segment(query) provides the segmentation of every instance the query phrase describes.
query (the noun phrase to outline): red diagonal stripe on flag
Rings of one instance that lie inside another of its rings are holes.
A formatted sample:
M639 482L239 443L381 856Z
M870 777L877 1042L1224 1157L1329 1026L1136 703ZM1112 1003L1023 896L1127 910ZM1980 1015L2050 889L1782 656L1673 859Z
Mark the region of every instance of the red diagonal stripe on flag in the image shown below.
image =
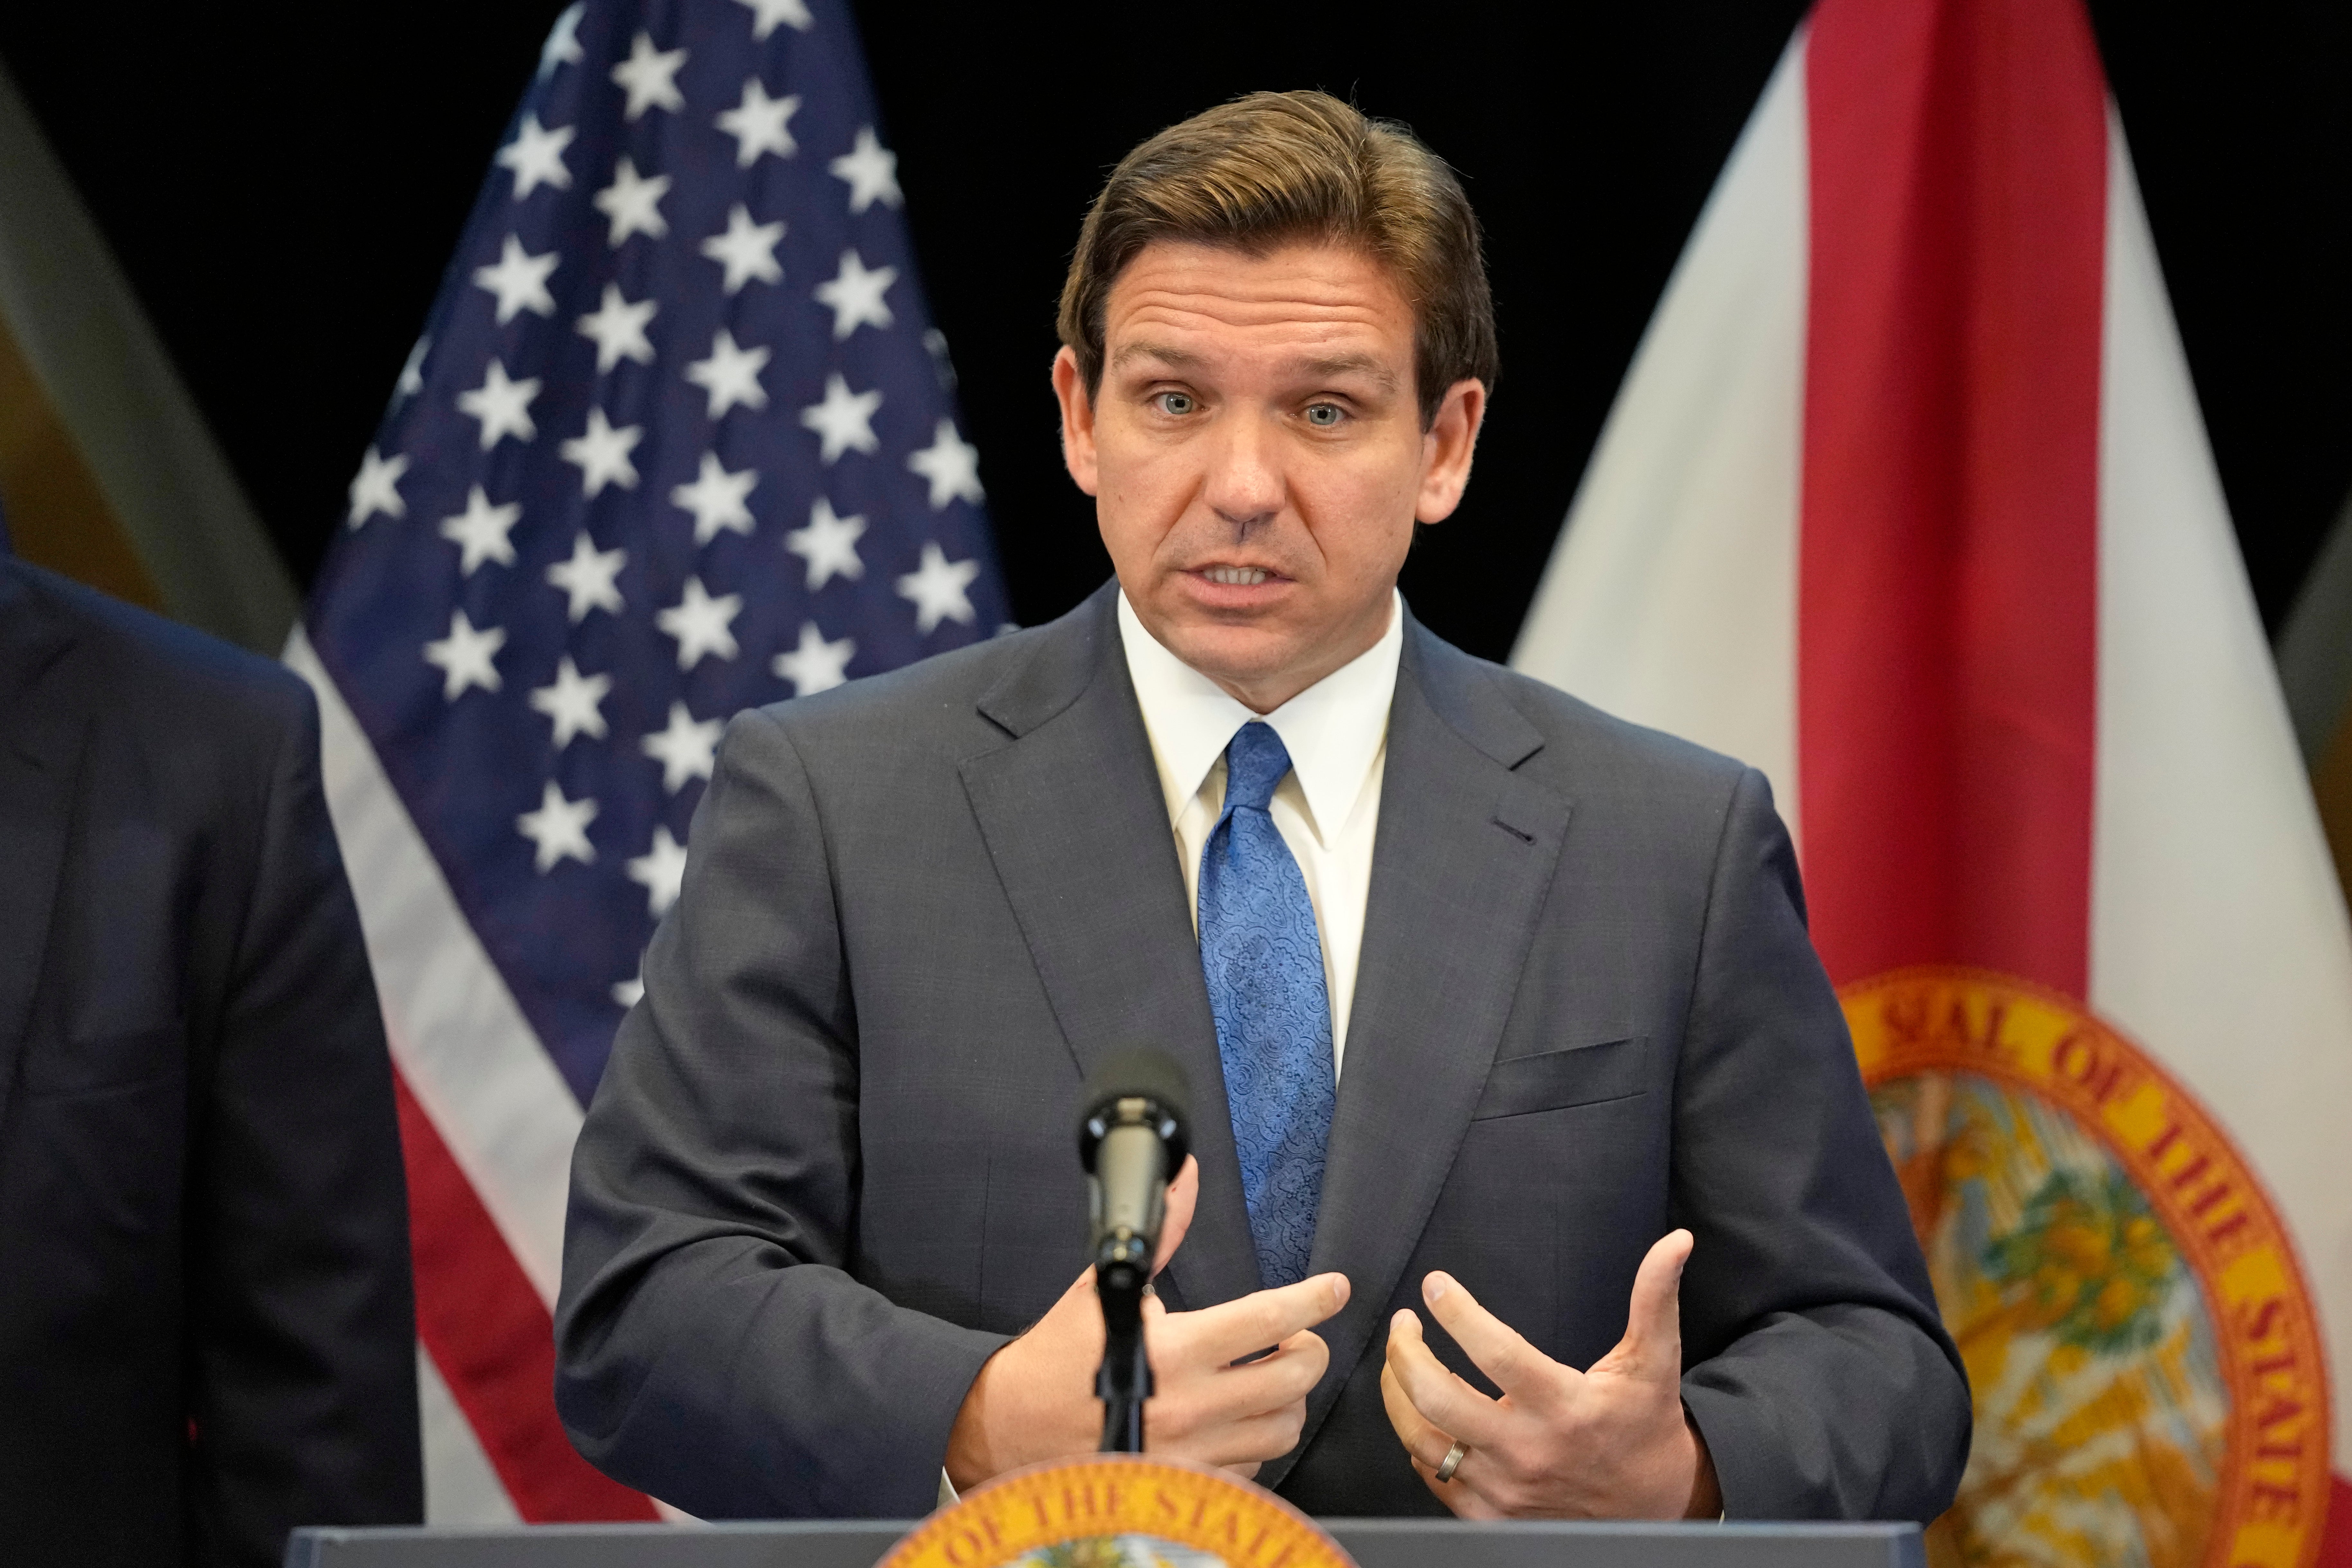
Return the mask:
M553 1405L554 1356L551 1319L471 1186L401 1076L394 1077L411 1211L418 1333L520 1514L527 1521L648 1521L658 1517L649 1499L604 1476L580 1457L562 1430Z
M1913 963L1974 963L2086 994L2095 745L2100 373L2107 156L2104 83L2087 20L2077 5L1927 0L1828 0L1817 8L1806 56L1812 197L1800 583L1798 716L1806 880L1817 946L1839 983Z

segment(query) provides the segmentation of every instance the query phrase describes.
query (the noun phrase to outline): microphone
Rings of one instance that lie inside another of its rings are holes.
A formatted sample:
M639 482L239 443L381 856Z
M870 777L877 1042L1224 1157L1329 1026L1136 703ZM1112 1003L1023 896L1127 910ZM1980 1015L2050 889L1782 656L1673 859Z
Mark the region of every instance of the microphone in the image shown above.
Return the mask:
M1139 1311L1165 1216L1165 1186L1187 1155L1190 1093L1182 1070L1165 1052L1144 1047L1110 1052L1097 1062L1087 1080L1078 1130L1078 1152L1089 1179L1091 1246L1106 1332L1105 1353L1096 1388L1105 1406L1103 1452L1142 1452L1142 1404L1154 1389L1144 1348Z

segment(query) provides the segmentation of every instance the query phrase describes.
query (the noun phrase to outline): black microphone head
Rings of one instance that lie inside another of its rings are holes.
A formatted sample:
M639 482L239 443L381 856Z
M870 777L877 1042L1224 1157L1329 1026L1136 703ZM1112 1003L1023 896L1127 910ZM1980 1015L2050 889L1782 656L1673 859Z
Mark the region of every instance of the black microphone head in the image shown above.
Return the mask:
M1151 1116L1168 1146L1171 1173L1182 1163L1189 1146L1190 1086L1182 1069L1169 1054L1152 1047L1116 1049L1100 1058L1087 1076L1083 1092L1078 1133L1081 1159L1091 1171L1095 1149L1120 1101L1147 1101L1156 1114Z

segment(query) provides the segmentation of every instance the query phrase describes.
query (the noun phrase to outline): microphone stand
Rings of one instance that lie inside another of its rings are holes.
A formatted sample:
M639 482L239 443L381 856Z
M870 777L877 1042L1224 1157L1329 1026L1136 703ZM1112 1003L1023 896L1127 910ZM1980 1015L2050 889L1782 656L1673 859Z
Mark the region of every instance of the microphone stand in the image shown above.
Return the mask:
M1145 1446L1144 1402L1154 1393L1153 1375L1146 1352L1142 1312L1164 1214L1165 1183L1186 1158L1185 1109L1189 1100L1181 1071L1161 1052L1146 1050L1111 1053L1091 1073L1078 1129L1078 1151L1089 1178L1090 1224L1097 1292L1105 1327L1104 1353L1095 1386L1104 1408L1101 1452L1141 1454Z
M1144 1448L1144 1402L1154 1391L1152 1373L1145 1351L1140 1309L1149 1277L1150 1253L1142 1239L1123 1228L1104 1239L1097 1262L1097 1279L1106 1333L1104 1355L1095 1388L1104 1406L1104 1427L1099 1448L1105 1453L1142 1453Z

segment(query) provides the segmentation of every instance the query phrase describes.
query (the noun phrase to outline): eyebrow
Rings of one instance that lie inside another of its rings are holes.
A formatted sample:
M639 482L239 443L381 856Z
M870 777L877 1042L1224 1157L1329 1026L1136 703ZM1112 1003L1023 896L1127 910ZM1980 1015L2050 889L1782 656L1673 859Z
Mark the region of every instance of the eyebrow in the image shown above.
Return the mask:
M1396 373L1370 353L1355 352L1331 356L1303 359L1293 362L1295 369L1316 378L1330 378L1359 373L1371 378L1385 390L1392 390L1398 383ZM1111 369L1118 370L1138 360L1150 360L1178 370L1196 367L1204 362L1202 356L1188 350L1146 341L1123 345L1112 358Z
M1353 373L1368 375L1386 389L1393 389L1398 379L1393 371L1373 355L1358 352L1328 357L1309 359L1298 361L1299 367L1318 377L1334 377Z
M1119 369L1139 359L1150 359L1173 368L1190 368L1202 363L1202 357L1189 351L1150 342L1137 342L1123 346L1112 359L1112 369Z

